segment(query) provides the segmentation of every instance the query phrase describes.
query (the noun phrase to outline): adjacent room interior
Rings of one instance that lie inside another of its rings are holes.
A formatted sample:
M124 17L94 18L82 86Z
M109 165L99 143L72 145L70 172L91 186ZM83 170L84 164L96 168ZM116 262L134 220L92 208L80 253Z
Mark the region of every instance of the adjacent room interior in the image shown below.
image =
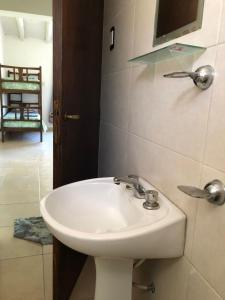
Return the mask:
M46 9L40 2L39 6L31 5L25 1L21 3L14 1L0 1L0 77L1 127L0 150L0 277L0 299L33 299L37 300L44 299L52 299L52 245L38 243L30 232L31 240L24 240L23 232L28 231L29 219L34 218L35 223L40 215L39 202L53 187L53 80L53 27L51 5Z

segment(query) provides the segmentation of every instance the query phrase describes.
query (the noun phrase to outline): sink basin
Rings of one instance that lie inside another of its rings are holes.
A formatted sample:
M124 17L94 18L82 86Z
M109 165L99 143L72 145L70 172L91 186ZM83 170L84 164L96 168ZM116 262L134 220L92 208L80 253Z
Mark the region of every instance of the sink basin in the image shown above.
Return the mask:
M113 178L99 178L74 183L64 186L55 190L41 201L41 212L44 219L53 235L64 244L75 250L95 257L97 272L96 295L95 299L102 299L106 300L111 299L109 289L106 288L107 292L102 294L102 286L107 287L112 280L111 276L115 276L115 269L113 275L111 271L116 266L118 271L121 267L128 276L124 279L119 278L123 272L120 271L117 275L119 283L123 282L123 286L129 286L132 282L132 268L134 259L149 258L147 259L164 258L170 258L182 256L184 247L185 231L185 227L186 219L184 214L164 196L159 192L159 200L160 208L157 210L147 210L143 208L143 204L144 200L135 198L132 190L127 190L125 184L117 185L113 184ZM114 299L131 299L129 292L125 293L120 297L115 297L115 287L112 286ZM143 180L141 182L146 189L155 189L147 182Z
M181 256L183 252L184 240L185 217L182 212L161 194L159 196L160 209L151 211L143 208L143 204L144 200L135 198L132 192L127 190L124 184L118 185L114 184L112 178L100 178L73 183L57 189L41 201L41 212L51 232L59 240L66 245L80 252L93 256L102 256L134 258L165 258ZM154 189L146 181L144 186L150 189Z

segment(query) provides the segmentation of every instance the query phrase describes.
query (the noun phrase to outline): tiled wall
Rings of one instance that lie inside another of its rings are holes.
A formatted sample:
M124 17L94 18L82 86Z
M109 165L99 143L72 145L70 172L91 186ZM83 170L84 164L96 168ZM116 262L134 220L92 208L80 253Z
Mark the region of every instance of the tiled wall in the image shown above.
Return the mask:
M188 36L182 40L209 46L207 50L201 57L176 61L174 60L154 65L132 65L126 61L136 54L145 54L151 47L151 34L152 0L105 0L104 40L103 45L103 67L101 113L100 160L99 172L101 176L125 175L131 173L137 174L153 184L186 213L188 222L185 255L182 259L148 261L138 271L136 275L139 281L147 283L154 279L156 286L156 293L150 296L152 300L214 300L225 299L225 207L215 207L203 200L198 200L184 195L176 189L179 184L203 187L209 181L217 178L225 181L225 28L225 1L206 0L203 31ZM198 90L190 79L165 79L162 75L173 71L194 70L198 67L209 63L217 69L214 85L207 92ZM116 28L116 45L114 51L109 52L109 29L113 24ZM134 300L150 300L149 294L135 291Z

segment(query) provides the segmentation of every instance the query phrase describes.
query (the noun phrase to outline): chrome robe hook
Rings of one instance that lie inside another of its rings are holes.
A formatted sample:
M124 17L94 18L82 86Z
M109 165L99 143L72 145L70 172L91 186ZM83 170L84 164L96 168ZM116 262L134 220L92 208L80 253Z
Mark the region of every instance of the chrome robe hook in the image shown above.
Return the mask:
M203 198L207 200L207 201L216 205L223 205L225 202L225 188L224 183L217 179L212 181L207 184L206 185L203 190L200 189L195 187L189 186L178 186L178 189L184 193L192 197L197 198Z
M175 72L167 74L164 75L165 78L185 78L189 77L193 80L195 85L202 90L205 90L209 88L212 84L214 79L215 73L215 71L213 67L209 65L204 66L200 67L194 72Z

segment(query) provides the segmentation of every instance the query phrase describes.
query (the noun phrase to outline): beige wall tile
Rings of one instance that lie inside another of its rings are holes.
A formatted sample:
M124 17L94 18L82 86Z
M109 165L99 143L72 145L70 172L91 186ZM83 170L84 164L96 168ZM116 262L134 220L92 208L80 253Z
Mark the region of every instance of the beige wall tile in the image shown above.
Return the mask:
M135 0L135 11L134 32L134 40L133 57L145 54L149 52L152 48L153 43L154 25L154 20L156 5L156 1L154 0Z
M103 78L102 83L101 100L102 98L101 105L101 116L103 121L110 123L116 126L127 130L128 126L129 110L129 103L130 81L130 75L131 71L129 67L128 69L121 72L111 74Z
M135 272L134 281L144 284L149 284L152 282L154 282L156 290L154 294L147 293L141 292L135 289L134 290L133 300L150 300L148 299L157 300L186 300L186 296L188 281L188 277L190 272L191 266L189 262L184 258L179 259L161 260L147 261L138 269ZM191 299L194 300L199 300L197 299Z
M14 238L13 233L14 235L14 228L12 227L3 227L1 228L0 229L0 260L11 258L23 257L28 256L37 255L41 255L42 253L42 246L36 243L31 242L22 240L23 239Z
M225 275L225 241L224 237L225 227L225 206L215 206L211 204L204 200L196 200L200 202L199 203L194 240L193 245L193 257L192 259L193 263L200 272L219 293L225 299L225 287L223 279ZM225 182L225 174L215 170L208 167L204 167L203 171L202 182L202 187L211 180L215 179L219 179Z
M208 114L212 92L212 88L205 91L202 91L197 88L189 78L185 79L173 79L163 78L164 74L179 70L190 70L194 71L200 66L208 64L214 66L215 62L217 46L210 48L198 58L191 62L187 59L178 60L157 64L155 80L155 100L153 105L151 122L149 124L148 131L153 140L172 149L190 157L198 161L202 161L206 132L207 128ZM194 128L194 130L190 130L190 128Z
M163 78L164 74L182 70L195 70L196 66L208 64L214 65L216 53L216 47L213 47L200 57L193 62L186 59L181 61L173 60L156 65L154 70L154 66L139 67L133 68L131 84L131 100L130 131L149 140L153 141L194 159L201 162L203 158L204 143L207 129L208 114L212 91L212 89L203 92L196 88L191 79L173 79ZM189 130L192 125L196 130Z
M225 1L223 0L223 7L221 20L220 29L219 43L224 43L225 41Z
M45 300L52 300L53 298L53 258L52 254L45 254L44 256L43 254L44 270L44 288Z
M170 150L142 139L133 135L129 135L128 151L129 155L128 160L128 173L132 174L136 174L144 178L155 186L173 202L184 211L188 218L187 223L187 230L186 247L185 252L187 256L191 257L191 250L194 228L197 205L197 201L193 198L186 196L177 189L177 185L199 185L200 182L201 166L196 162Z
M149 123L151 122L152 114L151 110L153 106L153 102L155 102L155 88L154 81L155 69L155 65L139 65L133 68L132 67L131 83L131 87L129 103L130 104L129 127L129 131L139 136L146 137L150 134L147 129Z
M0 299L9 300L44 300L43 275L43 271L42 256L31 256L33 257L20 258L0 261Z
M101 126L100 139L100 143L99 158L101 162L99 166L99 176L115 176L127 174L127 133L123 131L118 128L108 124L102 123Z
M131 56L132 52L133 40L133 32L134 10L133 0L131 5L127 6L121 13L112 19L105 28L103 32L103 61L102 68L103 76L107 75L113 72L119 71L129 67L130 63L127 61ZM115 28L115 47L113 51L110 51L109 46L110 48L110 36L111 38L110 30L113 25Z
M104 3L104 25L108 25L107 24L110 20L111 19L117 15L124 9L131 5L133 0L105 0Z
M200 274L193 269L190 274L189 283L188 285L187 300L222 300L222 299L210 286L200 275Z
M203 168L202 163L225 172L224 104L225 94L223 84L225 76L225 65L224 61L225 45L216 46L218 41L221 43L225 42L222 14L222 8L225 4L224 0L205 0L205 5L202 29L173 41L209 47L205 53L199 57L175 60L151 66L129 65L126 60L131 56L142 55L152 50L154 19L156 0L135 0L135 14L133 20L131 7L127 0L120 2L116 0L110 1L106 0L103 57L103 75L102 118L100 145L100 174L109 176L135 173L149 181L187 214L187 237L184 258L170 261L156 261L144 264L136 273L135 277L137 281L144 284L154 279L156 286L156 293L152 295L134 290L133 300L146 300L150 298L157 300L221 300L219 293L225 300L225 290L223 280L225 276L224 255L224 214L223 207L215 208L206 202L186 196L176 189L178 184L186 185L203 186L208 181L215 178L221 178L225 181L225 175L207 167ZM209 90L202 92L195 87L190 79L176 80L165 79L162 75L171 72L185 70L195 70L198 66L210 64L216 68L216 78L214 84ZM112 52L108 52L109 36L109 30L114 24L118 33L116 44L118 48ZM127 74L130 66L132 67L130 90L129 94L125 93ZM118 101L122 94L123 100Z
M225 45L223 44L218 47L218 51L216 64L215 68L216 72L211 109L209 119L207 142L206 152L205 157L205 162L209 165L220 170L225 171L225 136L224 132L225 128L225 120L224 116L225 106L225 100L224 102L225 96L224 82L225 74L225 61L224 57L225 49Z

